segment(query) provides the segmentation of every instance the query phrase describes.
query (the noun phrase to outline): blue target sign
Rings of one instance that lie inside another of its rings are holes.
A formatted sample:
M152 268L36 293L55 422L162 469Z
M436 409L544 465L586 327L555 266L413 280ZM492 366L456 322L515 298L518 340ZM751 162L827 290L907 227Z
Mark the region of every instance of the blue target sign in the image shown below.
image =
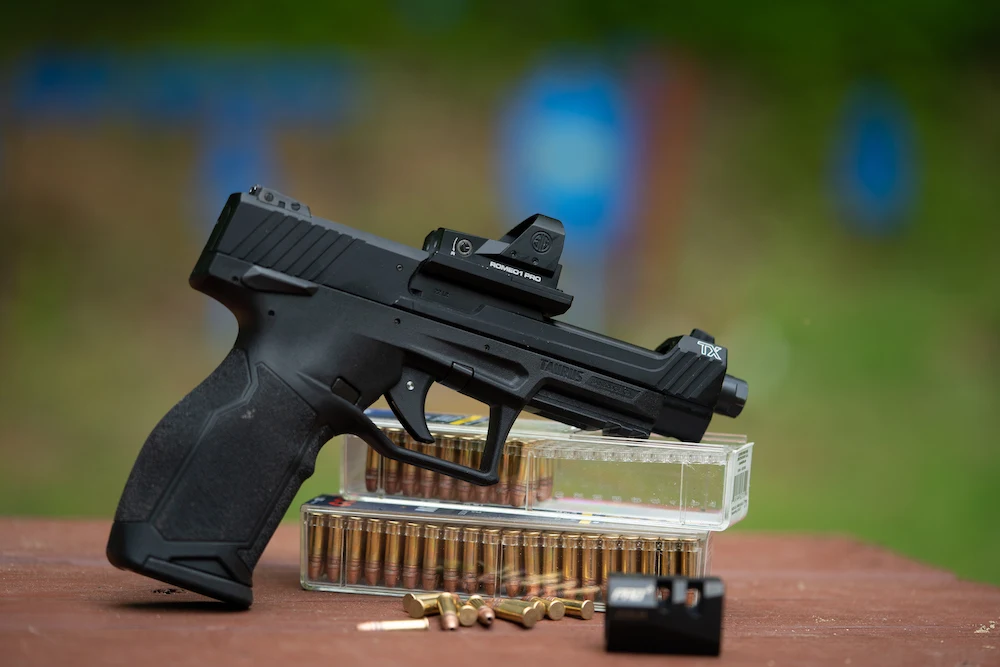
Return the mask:
M611 234L633 216L636 161L636 125L626 92L613 72L597 63L555 62L542 67L529 76L515 93L503 119L500 136L502 187L507 205L516 220L538 212L560 219L567 228L567 253L602 249Z

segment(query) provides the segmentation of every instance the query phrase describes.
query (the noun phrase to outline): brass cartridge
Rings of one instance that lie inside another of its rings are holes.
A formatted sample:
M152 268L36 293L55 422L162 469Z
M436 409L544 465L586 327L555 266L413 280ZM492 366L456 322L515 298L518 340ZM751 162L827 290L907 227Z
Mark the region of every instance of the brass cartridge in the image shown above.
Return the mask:
M456 459L459 464L468 468L473 466L473 457L472 444L467 436L462 436L453 439L454 444L457 449L457 455ZM459 501L464 503L469 501L472 495L472 484L466 481L458 480L455 485L455 490L456 496Z
M478 622L485 627L490 627L495 619L495 615L491 607L487 605L484 599L478 595L471 595L467 603L477 609Z
M524 531L522 538L523 550L523 566L525 591L527 595L532 596L538 595L541 591L542 580L541 559L541 531Z
M419 469L419 481L420 493L423 498L428 499L433 498L439 475L433 471L425 469ZM436 441L429 443L419 443L419 451L427 455L435 457L439 457L439 449Z
M494 529L490 528L482 530L482 552L483 562L482 577L483 589L488 596L492 596L496 594L497 582L497 573L499 557L500 529Z
M580 588L579 573L579 566L580 536L573 533L565 533L562 539L562 571L561 596L574 597Z
M470 594L475 593L478 589L479 541L480 531L478 528L468 527L462 530L462 544L463 548L462 561L462 571L463 587L466 592Z
M437 438L438 448L438 455L441 460L452 462L457 461L458 455L458 438L451 436L440 436ZM437 474L436 479L437 484L435 497L442 500L454 500L455 479L449 475Z
M597 534L588 534L581 537L581 591L584 598L594 600L598 591L598 563L601 535Z
M372 493L376 491L378 487L378 478L381 456L369 446L366 451L365 478L365 487L368 492Z
M526 502L528 486L528 475L529 451L521 441L509 441L506 446L511 449L510 466L510 479L509 504L514 507L524 507Z
M562 534L558 532L547 532L542 534L542 594L547 595L555 595L559 590L561 576L559 568L559 558L562 541Z
M621 539L622 543L622 550L620 564L622 574L634 574L638 573L639 559L639 546L640 540L639 536L633 535L623 535Z
M399 492L401 480L401 463L395 459L387 458L383 458L383 466L385 473L385 477L384 481L386 494L390 495L394 495ZM399 446L405 446L405 433L400 429L392 428L388 428L384 431L390 441Z
M414 496L418 489L418 468L410 464L401 464L400 469L400 488L404 496ZM400 436L407 449L417 450L418 443L414 440L407 433L403 433Z
M400 620L372 621L361 623L357 625L357 630L365 632L390 631L429 630L429 621L425 618L417 620L416 619Z
M408 613L411 613L411 608L416 609L416 605L425 601L432 601L436 604L439 593L436 592L432 593L406 593L402 598L403 609Z
M645 574L656 574L657 570L657 545L658 539L654 537L643 537L640 542L641 546L640 561L640 573Z
M619 572L619 558L620 548L618 535L603 535L601 539L602 551L601 558L600 585L603 599L607 600L607 588L609 575Z
M560 620L565 614L565 604L562 600L555 598L550 599L536 596L529 599L530 601L538 603L542 605L544 611L544 615L551 620Z
M530 608L534 608L538 611L540 620L545 616L545 607L543 602L540 602L526 598L503 598L504 602L508 602L512 605L516 605L520 607Z
M409 589L416 588L419 571L422 540L422 528L421 524L409 522L404 525L404 555L402 575L403 587Z
M323 574L325 567L325 556L327 525L327 519L325 515L315 515L308 518L309 528L307 534L308 544L307 577L311 580L318 580Z
M482 458L484 446L484 439L474 436L464 436L463 439L467 440L471 453L471 467L478 470L482 464ZM471 490L471 497L474 502L481 503L489 503L492 495L495 485L486 486L474 485Z
M347 517L347 558L346 575L345 580L347 584L353 585L358 583L361 574L364 539L364 524L363 519L356 517Z
M536 596L525 596L516 601L522 602L527 605L534 606L539 613L541 619L546 617L546 611L545 602Z
M412 618L422 618L428 616L436 615L440 613L440 608L437 594L433 594L436 596L432 598L421 597L412 599L409 604L404 606L407 612Z
M422 588L429 590L434 590L438 588L438 570L441 528L438 525L428 524L424 526L424 544L421 583Z
M327 524L325 553L326 559L326 570L328 580L333 583L339 583L341 574L341 568L343 556L344 536L344 521L342 516L329 516L325 518Z
M503 558L504 566L502 574L502 578L507 595L512 598L518 596L521 588L521 531L517 529L504 529L503 534Z
M541 617L536 607L530 603L518 600L506 599L494 601L493 610L496 616L504 620L518 623L526 628L531 628L536 624Z
M445 526L442 533L443 549L443 587L445 591L453 593L458 589L458 579L460 546L459 539L461 532L460 528L452 526Z
M564 604L565 610L565 615L588 620L592 618L594 613L594 603L590 600L578 600L562 598L545 598L551 601L559 600Z
M441 630L450 631L456 630L459 626L459 617L458 619L456 600L454 594L448 592L439 594L438 601L438 605L441 617Z
M660 541L660 557L658 570L658 574L662 576L672 576L679 573L678 566L678 550L680 543L678 540L664 539Z
M699 542L697 538L685 538L680 541L681 545L679 570L681 575L687 577L694 577L698 576L699 564Z
M499 479L498 483L490 488L493 490L493 495L490 501L495 504L504 505L508 504L510 487L510 470L512 458L512 447L513 441L508 441L502 445L503 452L498 472Z
M381 575L382 563L383 521L375 518L371 518L366 521L367 539L365 557L365 580L368 585L373 586L377 585Z
M460 603L456 597L456 601L458 604L458 614L459 624L463 627L469 627L473 625L477 622L478 614L476 607L467 602L465 603Z
M399 580L402 551L402 525L399 521L387 520L384 528L385 536L384 577L385 586L392 588L397 586Z
M536 491L536 498L539 502L548 500L552 497L553 485L553 475L554 463L553 459L545 457L539 457L537 460L537 474L538 483Z

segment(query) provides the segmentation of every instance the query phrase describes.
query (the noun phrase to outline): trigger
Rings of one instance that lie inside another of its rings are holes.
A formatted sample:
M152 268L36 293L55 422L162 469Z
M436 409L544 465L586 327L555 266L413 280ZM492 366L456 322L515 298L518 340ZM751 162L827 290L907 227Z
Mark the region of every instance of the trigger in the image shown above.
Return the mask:
M431 444L434 440L427 427L425 419L425 402L428 391L434 381L433 377L419 370L404 367L401 377L395 386L386 393L386 398L394 414L409 434L416 440Z

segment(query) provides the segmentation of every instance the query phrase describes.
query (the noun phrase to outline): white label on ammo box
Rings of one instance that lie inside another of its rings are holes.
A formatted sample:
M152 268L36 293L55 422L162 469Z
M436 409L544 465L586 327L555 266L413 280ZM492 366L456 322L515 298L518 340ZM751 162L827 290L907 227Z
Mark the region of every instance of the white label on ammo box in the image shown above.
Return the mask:
M736 461L731 505L732 509L730 521L734 522L744 517L748 511L749 499L750 473L752 454L752 447L749 446L736 454Z

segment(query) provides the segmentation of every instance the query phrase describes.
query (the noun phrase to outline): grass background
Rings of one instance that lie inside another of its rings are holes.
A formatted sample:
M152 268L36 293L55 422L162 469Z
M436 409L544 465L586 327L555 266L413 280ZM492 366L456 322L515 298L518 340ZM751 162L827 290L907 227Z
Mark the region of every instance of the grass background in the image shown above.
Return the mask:
M673 195L668 257L643 251L644 237L626 239L612 250L613 301L605 332L649 348L694 325L713 332L730 350L732 372L751 382L750 404L738 422L714 425L746 432L756 443L749 518L736 529L850 533L976 579L1000 583L1000 522L996 519L1000 454L994 440L1000 396L1000 225L1000 90L997 86L996 10L927 3L858 8L782 3L756 17L736 5L718 7L719 16L701 16L691 7L672 17L643 3L646 13L614 9L615 3L557 2L528 4L455 3L459 18L428 26L407 19L410 3L333 3L289 16L284 40L266 49L335 47L363 63L366 95L361 112L348 124L330 128L286 128L278 134L277 160L284 187L320 215L413 245L439 224L495 235L511 223L496 182L497 119L507 95L538 57L556 48L598 54L627 77L637 52L685 66L696 86L696 104L679 194ZM199 135L189 127L146 128L112 117L85 124L45 123L9 115L0 117L0 227L0 513L110 517L137 450L156 421L223 358L227 343L205 341L206 298L188 288L185 281L203 241L205 206L191 201ZM854 83L870 76L889 83L910 113L917 172L916 202L902 234L884 238L860 237L842 224L829 194L829 160L845 98ZM23 10L18 34L4 41L9 66L44 43L86 49L115 47L121 53L169 48L202 53L214 28L221 31L212 49L264 48L249 8L234 13L181 3L168 12L154 2L147 11L163 20L125 40L120 26L82 17L73 34L46 20L48 3ZM329 445L297 500L337 489L337 452ZM445 391L432 394L431 410L476 409L469 401ZM672 175L649 174L645 217L658 220L657 185ZM714 285L710 300L699 286Z

